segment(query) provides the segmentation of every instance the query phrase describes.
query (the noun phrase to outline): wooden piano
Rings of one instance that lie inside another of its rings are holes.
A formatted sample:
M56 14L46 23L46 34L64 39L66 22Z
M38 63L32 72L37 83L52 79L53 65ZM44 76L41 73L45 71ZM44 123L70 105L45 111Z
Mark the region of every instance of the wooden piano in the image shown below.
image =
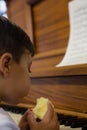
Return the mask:
M29 94L21 103L16 106L10 106L1 104L3 108L9 111L10 111L18 113L22 113L23 114L26 110L27 108L32 107L34 106L37 98L42 96L45 97L49 98L53 103L55 107L55 111L56 111L59 117L60 121L63 120L60 130L81 130L83 126L87 124L87 65L85 64L69 66L56 68L55 65L59 63L62 59L63 58L66 51L67 46L69 37L69 21L68 6L68 2L71 0L28 0L24 2L25 1L18 0L12 1L10 0L8 6L8 15L10 19L14 21L19 25L30 35L32 40L35 44L36 54L33 61L31 78L32 82L31 89ZM78 118L78 122L83 123L79 121L82 119L85 123L77 128L70 128L70 124L69 126L64 126L65 122L67 122L67 120L71 120L70 115L73 119L74 117ZM83 128L87 130L87 125L86 128ZM18 116L16 116L17 118L18 120Z
M21 113L22 114L28 109L26 108L34 107L35 103L37 98L42 96L45 97L49 98L53 103L55 107L55 110L58 115L60 123L60 130L72 130L81 130L83 126L85 126L87 123L87 76L85 72L87 72L82 68L85 68L86 70L87 65L79 65L79 66L70 67L68 70L67 67L63 68L60 68L60 70L54 68L53 73L55 72L56 75L51 76L49 70L48 71L47 70L48 74L47 76L42 76L42 74L38 75L38 77L32 73L32 84L31 89L29 94L21 103L16 106L10 106L2 104L1 106L6 110L9 111L14 120L16 120L17 123L21 117ZM74 69L77 67L77 74L75 74ZM68 123L71 119L72 122L71 123L67 125L67 121ZM67 75L62 75L62 73L66 74ZM71 71L73 72L71 76ZM81 74L79 76L79 73L83 73ZM71 128L69 127L72 126L73 128ZM78 124L79 122L81 124ZM44 75L44 70L43 73ZM58 72L59 70L59 74ZM76 122L77 124L75 124ZM87 130L87 127L86 128Z

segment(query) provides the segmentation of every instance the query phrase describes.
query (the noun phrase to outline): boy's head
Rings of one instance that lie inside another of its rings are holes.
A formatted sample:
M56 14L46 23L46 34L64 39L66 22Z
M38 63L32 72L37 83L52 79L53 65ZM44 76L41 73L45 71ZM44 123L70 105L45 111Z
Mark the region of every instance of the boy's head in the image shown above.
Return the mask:
M16 25L11 22L7 19L1 16L0 17L0 99L8 102L9 103L15 103L19 102L19 100L28 94L28 92L30 84L30 78L29 74L30 66L32 61L32 57L34 54L34 49L32 44L29 38L25 32L20 28Z

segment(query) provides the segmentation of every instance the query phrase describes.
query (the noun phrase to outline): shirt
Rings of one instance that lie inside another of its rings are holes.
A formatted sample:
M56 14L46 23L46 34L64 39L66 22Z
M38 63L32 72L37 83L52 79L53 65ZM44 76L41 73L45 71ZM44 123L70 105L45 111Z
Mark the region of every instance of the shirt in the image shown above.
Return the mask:
M0 130L20 130L14 121L4 109L0 108Z

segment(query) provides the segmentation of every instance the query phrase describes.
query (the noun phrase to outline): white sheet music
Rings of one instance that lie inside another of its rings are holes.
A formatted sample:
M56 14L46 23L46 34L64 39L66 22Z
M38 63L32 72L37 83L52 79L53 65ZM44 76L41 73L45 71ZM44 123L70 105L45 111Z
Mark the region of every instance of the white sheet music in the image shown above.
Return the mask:
M55 66L57 66L57 67L61 66L65 66L79 64L86 64L87 62L87 0L74 0L70 2L69 3L69 10L70 26L70 36L68 45L66 53L61 63Z

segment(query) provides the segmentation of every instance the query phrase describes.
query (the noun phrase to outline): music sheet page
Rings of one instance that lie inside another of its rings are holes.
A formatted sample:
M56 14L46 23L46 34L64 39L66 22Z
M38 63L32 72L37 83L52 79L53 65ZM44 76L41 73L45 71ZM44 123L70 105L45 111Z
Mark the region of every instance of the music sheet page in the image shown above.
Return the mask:
M69 10L70 26L70 36L67 49L66 53L62 61L57 65L56 66L56 67L63 66L67 66L79 64L86 64L87 62L87 0L74 0L70 2L69 3Z

